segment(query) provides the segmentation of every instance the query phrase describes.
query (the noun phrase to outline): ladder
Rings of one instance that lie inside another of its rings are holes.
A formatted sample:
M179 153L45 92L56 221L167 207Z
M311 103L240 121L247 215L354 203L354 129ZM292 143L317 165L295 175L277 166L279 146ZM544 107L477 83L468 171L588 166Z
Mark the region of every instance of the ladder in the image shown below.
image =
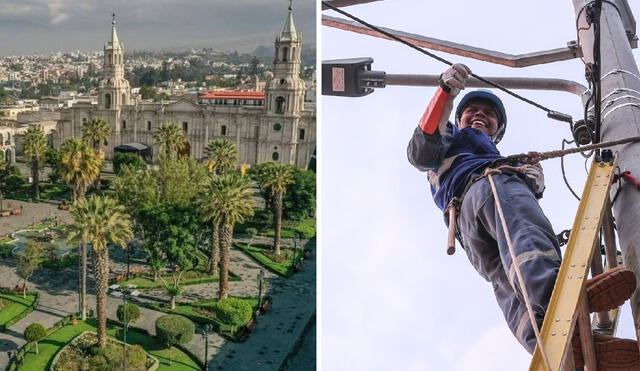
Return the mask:
M610 151L602 151L601 156L597 156L591 165L568 242L543 324L541 332L541 340L553 371L566 370L574 370L571 342L577 320L579 324L582 347L586 366L595 371L595 355L585 289L587 277L592 264L592 259L596 259L594 266L594 275L601 272L602 266L600 252L594 255L595 246L600 247L599 232L603 222L610 214L609 192L618 160L612 156ZM529 371L544 371L548 368L537 345L530 366ZM618 309L610 312L613 321L617 323Z

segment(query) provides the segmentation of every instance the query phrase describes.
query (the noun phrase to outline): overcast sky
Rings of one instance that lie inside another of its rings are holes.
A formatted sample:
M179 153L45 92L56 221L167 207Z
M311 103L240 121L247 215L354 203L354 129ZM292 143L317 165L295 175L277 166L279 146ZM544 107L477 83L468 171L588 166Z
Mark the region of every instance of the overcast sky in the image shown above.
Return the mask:
M126 0L101 1L97 0L0 0L0 56L45 53L53 51L100 50L110 33L111 13L116 12L118 33L127 50L172 47L209 47L219 50L253 51L256 45L272 45L276 34L282 30L287 14L288 0ZM315 0L294 0L293 5L296 26L303 36L303 41L307 46L315 44Z
M320 169L321 205L322 286L321 290L323 370L397 370L510 371L527 369L531 358L509 331L494 297L491 285L476 274L460 246L454 256L446 256L446 230L441 212L432 201L425 175L411 166L406 159L407 143L435 89L427 87L389 87L362 98L322 97ZM464 1L389 0L344 8L376 25L508 53L527 53L563 47L576 37L573 5L569 0L512 1L508 0ZM398 74L440 74L447 66L398 43L322 26L322 59L332 59L369 56L375 58L372 69ZM567 125L547 119L545 112L498 92L505 104L509 121L507 132L498 147L504 154L560 149L562 138L571 138ZM582 62L574 60L518 69L436 52L450 61L464 63L481 76L525 76L569 79L586 85ZM541 204L557 232L570 228L578 205L563 183L557 159L544 162L547 190ZM570 93L522 91L521 94L554 110L565 112L578 119L582 114L581 99ZM567 171L572 185L580 192L585 179L584 158L576 154L568 160ZM635 338L629 315L622 319L619 336ZM628 1L636 18L640 17L639 1ZM344 17L327 9L323 14Z

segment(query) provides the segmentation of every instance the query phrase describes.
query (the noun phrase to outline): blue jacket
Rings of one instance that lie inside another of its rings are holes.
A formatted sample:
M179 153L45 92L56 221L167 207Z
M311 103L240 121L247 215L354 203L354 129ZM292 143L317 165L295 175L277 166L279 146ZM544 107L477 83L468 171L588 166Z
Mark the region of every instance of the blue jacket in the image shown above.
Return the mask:
M474 177L481 175L484 169L493 161L502 157L496 146L487 135L479 130L470 127L460 130L449 121L445 134L441 136L437 130L433 135L426 134L417 126L407 148L408 161L420 171L426 171L428 176L434 201L439 208L444 211L452 198L461 196L467 185Z

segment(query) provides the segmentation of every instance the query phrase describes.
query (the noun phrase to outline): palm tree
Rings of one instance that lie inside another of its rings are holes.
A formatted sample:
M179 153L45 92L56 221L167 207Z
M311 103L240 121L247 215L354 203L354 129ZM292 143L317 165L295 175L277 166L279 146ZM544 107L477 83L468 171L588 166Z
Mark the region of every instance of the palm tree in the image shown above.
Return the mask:
M210 141L205 149L207 157L207 164L210 172L215 175L221 175L232 169L237 165L238 153L235 143L223 139L219 140ZM210 275L215 274L215 270L218 264L219 254L219 234L220 226L212 221L212 229L211 246L209 260L209 267L208 271Z
M209 170L212 174L219 175L223 174L236 167L238 160L238 152L235 143L223 139L210 141L205 149L205 153L207 157L207 163Z
M31 170L33 181L33 189L35 198L39 200L39 174L41 165L44 160L48 146L46 137L43 129L39 126L30 126L25 133L23 141L23 147L24 153L31 163Z
M93 250L93 269L96 287L96 309L98 321L98 345L102 348L106 347L107 335L106 329L107 309L107 296L109 272L109 255L108 244L117 245L124 248L133 235L129 216L125 212L123 207L114 198L93 196L86 199L76 200L70 211L74 222L68 226L67 239L70 243L82 244L86 243L90 244Z
M61 151L61 167L60 171L62 179L71 186L74 202L80 198L83 198L87 189L97 177L100 171L102 160L86 143L76 138L68 139L62 146ZM84 243L79 244L80 267L79 271L80 277L80 282L79 305L82 319L86 320L87 303L86 296L87 268L88 264L87 249Z
M210 220L215 224L220 225L220 260L219 265L220 273L218 298L223 299L228 297L228 271L230 250L232 242L233 229L236 223L240 223L244 221L245 217L253 215L255 203L247 179L231 173L219 176L214 176L208 185L207 190L201 204L205 220Z
M82 130L83 133L82 138L85 142L92 146L101 159L104 159L104 154L101 148L101 144L108 145L108 140L111 132L108 121L101 118L91 118L85 125ZM95 182L96 189L100 191L100 174L99 172Z
M271 195L272 205L274 216L274 227L275 231L273 248L276 256L280 255L280 245L282 218L283 200L283 196L286 191L288 185L294 183L293 169L289 166L273 162L263 170L264 172L261 187L267 191Z
M98 177L102 163L102 160L99 155L84 142L76 138L72 138L63 143L61 150L61 178L72 188L73 200L75 201L79 198L83 197L87 189L95 180Z
M165 156L170 159L176 158L179 151L183 149L187 142L186 133L174 123L170 123L168 124L163 124L153 136L154 144L160 146L163 151Z

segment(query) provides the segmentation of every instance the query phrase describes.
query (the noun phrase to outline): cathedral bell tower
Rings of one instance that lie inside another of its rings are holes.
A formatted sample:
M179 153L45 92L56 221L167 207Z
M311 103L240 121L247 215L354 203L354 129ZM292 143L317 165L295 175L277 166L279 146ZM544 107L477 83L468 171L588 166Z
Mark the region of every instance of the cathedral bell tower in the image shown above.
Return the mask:
M275 45L275 56L272 73L267 73L267 80L265 88L265 112L261 121L262 125L260 130L263 141L260 145L258 161L275 161L287 164L297 164L298 152L298 140L300 136L300 121L304 107L305 82L300 76L302 39L295 26L293 16L291 0L283 31L276 36Z
M302 41L300 35L296 30L293 17L291 1L290 0L289 13L283 30L280 34L276 36L275 45L275 55L273 73L273 77L268 81L265 89L267 101L266 105L267 113L286 115L298 115L303 108L305 85L304 79L300 78L301 54Z
M124 74L123 52L122 43L119 42L115 26L115 14L113 14L111 40L106 43L104 47L103 74L99 89L98 105L100 110L120 110L122 106L130 104L130 87L129 82L125 79Z

